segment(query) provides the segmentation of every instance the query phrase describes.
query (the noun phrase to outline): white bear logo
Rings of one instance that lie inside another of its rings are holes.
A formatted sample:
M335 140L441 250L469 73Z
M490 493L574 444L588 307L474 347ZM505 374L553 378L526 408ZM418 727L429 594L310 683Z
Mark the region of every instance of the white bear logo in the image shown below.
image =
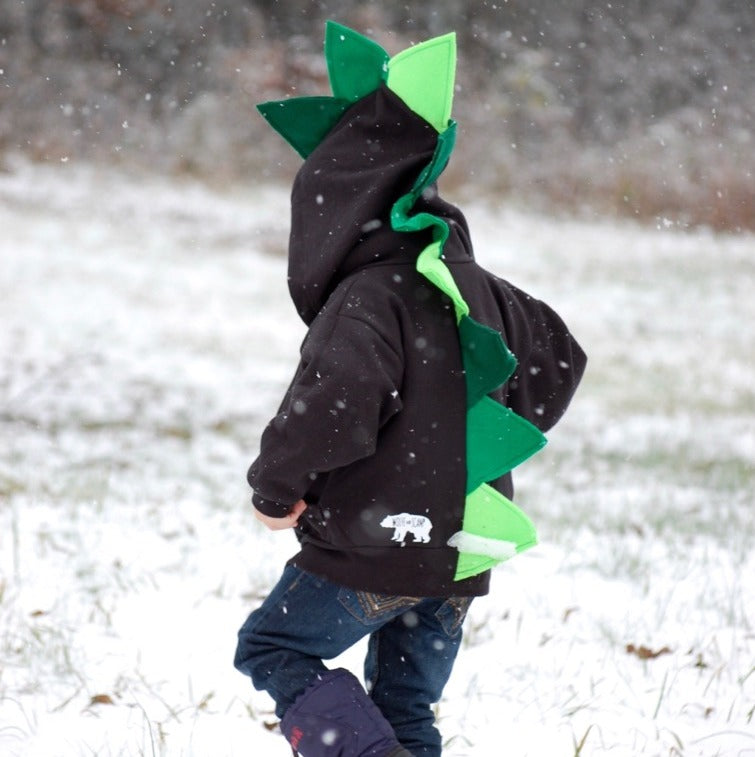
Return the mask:
M414 542L428 543L430 540L430 531L432 528L432 522L425 516L404 513L393 515L388 515L381 521L380 525L385 528L391 528L395 529L391 541L404 542L408 531L414 535Z

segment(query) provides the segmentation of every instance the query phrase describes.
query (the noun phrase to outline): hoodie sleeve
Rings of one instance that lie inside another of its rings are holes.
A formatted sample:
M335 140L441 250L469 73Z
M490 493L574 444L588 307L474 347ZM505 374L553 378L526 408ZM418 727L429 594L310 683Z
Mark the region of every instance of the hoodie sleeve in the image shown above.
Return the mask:
M305 497L317 474L337 469L374 453L379 430L401 407L400 391L403 366L401 357L371 325L359 319L342 314L331 316L324 313L314 321L303 345L299 367L278 413L269 423L262 435L259 455L250 467L247 478L254 491L253 504L262 512L273 517L285 516L295 502Z
M528 420L544 432L554 426L566 410L585 370L587 357L557 313L547 305L504 281L499 280L506 303L505 329L508 345L518 361L516 371L509 381L507 405L515 412Z

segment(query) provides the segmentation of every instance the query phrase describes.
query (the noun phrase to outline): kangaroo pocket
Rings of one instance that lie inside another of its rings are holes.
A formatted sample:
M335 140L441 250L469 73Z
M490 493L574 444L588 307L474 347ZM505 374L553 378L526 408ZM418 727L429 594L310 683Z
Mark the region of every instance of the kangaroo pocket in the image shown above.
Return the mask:
M298 534L301 540L326 549L393 548L436 548L445 546L448 536L444 537L448 524L442 523L436 526L429 516L414 512L391 510L384 506L356 509L350 512L312 504L299 520ZM458 531L458 524L452 524Z
M346 549L363 546L376 546L380 543L369 538L357 524L361 521L360 511L352 512L346 512L341 508L335 509L320 505L309 505L300 519L298 531L303 541L308 541L324 548L335 549Z
M299 523L297 530L300 536L313 541L320 542L332 542L332 537L331 532L332 528L331 519L331 514L329 510L318 505L309 504L307 508L299 519Z
M376 504L370 506L352 507L320 505L309 505L299 521L298 533L306 540L327 548L345 549L363 547L377 547L396 546L399 540L394 538L402 532L393 525L392 512L387 507ZM411 536L407 540L410 544L413 540ZM429 537L423 536L423 541Z

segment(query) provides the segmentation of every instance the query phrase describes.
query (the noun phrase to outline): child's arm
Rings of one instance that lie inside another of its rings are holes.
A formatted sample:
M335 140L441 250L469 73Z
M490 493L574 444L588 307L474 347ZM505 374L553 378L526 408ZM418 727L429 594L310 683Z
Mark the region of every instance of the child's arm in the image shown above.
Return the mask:
M507 344L518 360L516 371L509 382L507 405L543 431L550 429L561 417L567 408L582 377L587 357L560 317L552 308L506 282L501 282L507 303L505 324Z
M274 519L286 518L299 500L305 499L317 474L337 469L374 453L379 429L402 407L400 393L403 370L402 359L371 325L358 318L330 313L315 320L303 345L299 369L279 411L263 432L259 455L250 468L247 478L254 491L252 501L257 510Z

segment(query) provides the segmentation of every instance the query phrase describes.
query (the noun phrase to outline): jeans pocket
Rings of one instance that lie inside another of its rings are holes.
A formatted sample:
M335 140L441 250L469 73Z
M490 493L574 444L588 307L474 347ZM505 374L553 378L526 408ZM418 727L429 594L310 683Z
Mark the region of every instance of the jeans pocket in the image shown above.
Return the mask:
M356 590L341 588L338 595L338 599L342 606L354 617L365 625L372 625L384 623L414 606L422 600L418 597L391 595L386 595Z
M464 621L472 601L474 597L449 597L441 606L435 614L444 631L449 637L453 638L459 634Z

